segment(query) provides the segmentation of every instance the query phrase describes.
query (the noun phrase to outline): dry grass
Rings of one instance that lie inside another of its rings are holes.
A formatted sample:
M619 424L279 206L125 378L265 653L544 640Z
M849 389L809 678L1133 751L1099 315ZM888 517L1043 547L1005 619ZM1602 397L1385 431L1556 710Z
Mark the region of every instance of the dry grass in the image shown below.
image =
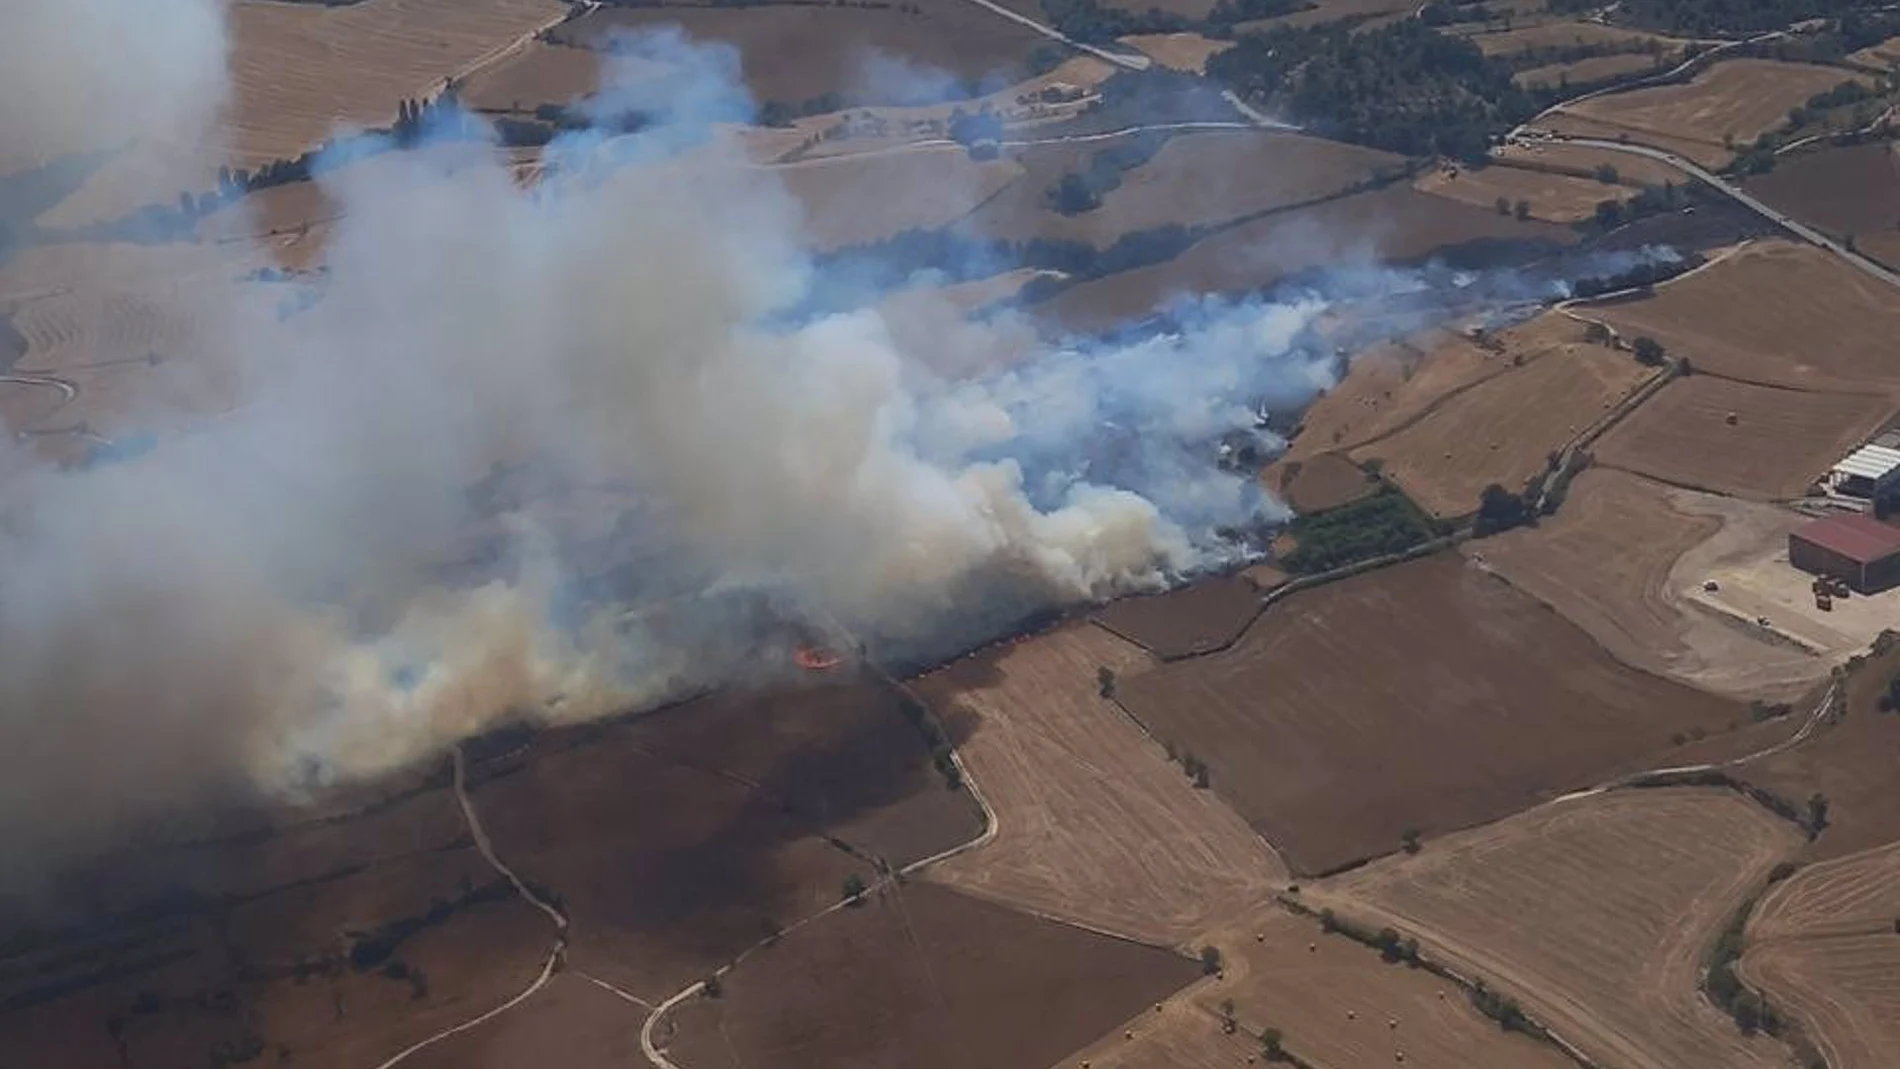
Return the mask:
M773 168L787 191L805 207L804 231L809 244L821 250L880 240L906 229L936 229L964 216L1022 175L1022 169L1010 160L975 161L958 145L858 158L819 158Z
M1575 119L1594 126L1577 132L1593 134L1629 134L1634 141L1674 151L1706 166L1724 165L1733 155L1724 140L1743 145L1782 123L1790 109L1850 78L1838 68L1752 59L1740 59L1717 63L1686 84L1652 87L1590 99L1566 108L1546 125L1567 130Z
M1635 190L1619 185L1607 185L1594 179L1496 165L1479 169L1439 168L1422 175L1414 181L1414 188L1474 206L1495 210L1500 197L1514 209L1519 202L1524 203L1531 218L1564 225L1593 216L1597 204L1605 200L1624 200L1634 195Z
M1572 21L1546 24L1525 28L1475 34L1469 38L1488 56L1510 55L1534 49L1585 46L1644 44L1653 41L1661 43L1666 50L1677 50L1683 43L1651 34L1597 23Z
M1750 889L1801 841L1794 829L1738 795L1720 790L1618 791L1546 806L1427 846L1419 856L1392 858L1309 892L1314 900L1415 935L1430 953L1452 960L1523 1003L1526 1009L1600 1063L1639 1069L1780 1069L1787 1052L1766 1035L1748 1039L1697 990L1702 959L1715 935Z
M469 81L460 94L464 102L477 110L497 112L532 112L539 104L565 103L591 95L599 89L604 64L600 53L589 49L560 46L536 41L509 58L491 65Z
M1380 343L1366 351L1352 355L1346 376L1323 396L1316 399L1303 414L1300 430L1277 468L1328 451L1351 448L1385 434L1414 419L1441 397L1510 368L1510 356L1481 348L1465 335L1445 330L1431 330L1419 336Z
M1152 58L1157 64L1168 69L1199 74L1204 72L1208 59L1232 47L1233 42L1209 39L1198 33L1177 33L1136 35L1122 38L1122 42L1133 47Z
M1793 242L1763 241L1658 291L1653 298L1592 308L1590 314L1611 324L1626 337L1652 335L1674 353L1690 358L1695 368L1750 381L1813 389L1870 388L1884 392L1900 390L1900 366L1892 357L1892 340L1900 335L1900 291L1851 267L1826 251Z
M1535 527L1515 530L1463 547L1466 555L1570 619L1626 664L1745 699L1793 697L1826 674L1828 663L1789 646L1770 643L1686 603L1680 594L1696 584L1711 561L1778 542L1803 519L1792 512L1672 488L1620 471L1598 468L1577 476L1560 511Z
M1748 947L1742 962L1743 975L1766 990L1774 1004L1797 1017L1833 1069L1878 1069L1900 1063L1900 934L1893 925L1900 916L1900 842L1805 869L1770 892L1759 905L1748 928Z
M1188 940L1236 905L1264 895L1284 881L1285 871L1269 849L1210 792L1197 791L1156 744L1098 694L1097 668L1108 667L1130 681L1150 664L1138 648L1093 625L1076 623L959 662L920 680L916 689L954 723L974 721L974 731L961 746L964 761L998 815L999 833L994 842L932 870L932 878L995 899L1122 934L1169 943Z
M1514 82L1521 87L1530 88L1541 86L1556 87L1575 86L1580 88L1597 82L1667 68L1669 60L1638 53L1597 56L1569 62L1529 68L1513 75Z
M1653 374L1626 353L1582 341L1582 326L1561 316L1549 315L1503 334L1499 339L1514 362L1521 357L1523 362L1443 401L1416 421L1352 450L1353 459L1363 465L1377 459L1408 496L1437 516L1456 516L1475 510L1482 489L1493 482L1515 490L1545 468L1547 457L1585 432Z
M1496 152L1499 159L1533 169L1545 169L1580 177L1589 177L1605 163L1615 168L1624 183L1660 186L1666 183L1680 183L1685 180L1682 174L1666 164L1639 156L1603 149L1557 143L1534 142L1504 146Z
M1852 53L1846 58L1850 62L1878 72L1886 72L1900 65L1900 37L1895 37Z
M1799 497L1834 462L1879 425L1894 410L1891 400L1875 394L1812 393L1751 385L1706 375L1690 375L1663 388L1599 441L1595 451L1599 463L1626 469L1683 487L1762 500L1783 500Z

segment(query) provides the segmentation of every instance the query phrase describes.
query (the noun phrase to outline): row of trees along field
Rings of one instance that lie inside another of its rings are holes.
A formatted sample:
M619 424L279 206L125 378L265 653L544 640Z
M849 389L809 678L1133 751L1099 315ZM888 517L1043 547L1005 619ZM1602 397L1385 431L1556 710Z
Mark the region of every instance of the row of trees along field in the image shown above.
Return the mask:
M1536 111L1536 98L1514 84L1508 65L1487 57L1468 40L1438 32L1416 20L1406 20L1361 33L1341 23L1310 27L1279 26L1264 33L1244 35L1234 47L1208 60L1208 72L1246 97L1262 102L1323 135L1413 156L1440 155L1476 162L1484 159L1493 138Z

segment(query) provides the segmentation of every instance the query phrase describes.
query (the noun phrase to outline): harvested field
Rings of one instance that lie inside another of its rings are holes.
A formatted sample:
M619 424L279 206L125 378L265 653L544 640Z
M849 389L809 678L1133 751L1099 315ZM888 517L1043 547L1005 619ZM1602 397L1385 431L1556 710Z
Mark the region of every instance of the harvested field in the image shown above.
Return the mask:
M1686 176L1661 161L1612 150L1547 142L1531 142L1506 145L1496 150L1497 157L1515 165L1581 177L1591 177L1600 166L1607 163L1616 169L1623 184L1660 186L1666 183L1682 184Z
M1855 52L1846 57L1849 62L1879 72L1885 72L1900 64L1900 37L1895 37Z
M1311 26L1348 19L1364 22L1415 10L1416 5L1396 0L1316 0L1314 7L1287 15L1237 24L1235 28L1236 35L1252 32L1259 32L1281 25L1300 27Z
M1203 73L1208 59L1233 46L1231 41L1214 40L1195 33L1165 33L1127 36L1120 41L1149 56L1157 64L1168 69L1198 74Z
M1365 1066L1395 1064L1395 1053L1403 1052L1405 1066L1433 1069L1570 1069L1575 1065L1555 1049L1501 1029L1478 1013L1458 988L1424 971L1384 963L1377 952L1338 936L1324 935L1316 921L1297 917L1273 904L1262 904L1208 937L1223 949L1225 976L1190 988L1184 995L1131 1022L1136 1038L1131 1042L1116 1032L1070 1058L1066 1064L1075 1065L1085 1058L1097 1069L1227 1069L1258 1053L1260 1032L1271 1026L1283 1030L1286 1049L1320 1066ZM1233 999L1239 1035L1223 1035L1219 1018L1222 1000ZM1404 1023L1396 1032L1386 1025L1395 1016Z
M948 792L931 769L920 738L895 710L896 696L881 688L844 683L807 690L703 700L630 722L537 741L524 753L480 770L473 792L496 848L521 874L560 893L576 928L568 960L642 998L656 1001L756 943L772 924L787 925L837 902L841 882L852 873L868 880L879 855L900 864L975 836L979 826L964 795Z
M1816 393L1747 384L1705 375L1691 375L1668 384L1599 440L1594 450L1598 463L1624 469L1687 488L1737 495L1754 500L1784 500L1798 497L1840 457L1879 426L1893 410L1893 401L1877 394Z
M1595 83L1667 69L1670 61L1646 54L1617 54L1589 58L1527 69L1513 75L1514 83L1525 88L1546 87L1587 86Z
M460 96L468 106L479 111L529 113L542 104L565 104L597 93L605 65L601 53L589 49L563 46L534 41L510 57L486 68L465 85Z
M1177 659L1213 649L1233 641L1259 612L1261 590L1243 576L1228 576L1205 580L1164 594L1119 599L1096 611L1092 618L1107 629L1167 659Z
M1669 487L1620 471L1595 467L1575 477L1561 510L1532 528L1521 528L1463 546L1465 554L1577 624L1623 663L1741 699L1794 700L1826 675L1830 663L1704 611L1683 594L1694 589L1718 562L1768 546L1785 545L1786 532L1805 520L1792 512Z
M1765 240L1660 290L1651 299L1591 307L1591 317L1605 320L1626 336L1652 335L1672 352L1690 357L1697 370L1758 382L1812 389L1874 388L1884 391L1900 390L1900 370L1891 357L1891 340L1900 334L1900 292L1846 265L1823 250L1789 242Z
M1740 777L1801 805L1817 791L1829 800L1828 826L1804 852L1804 857L1815 861L1844 857L1900 839L1900 807L1894 806L1893 787L1900 775L1900 715L1879 712L1876 701L1900 669L1900 655L1890 648L1852 670L1847 693L1847 715L1797 747L1748 765Z
M1607 185L1593 179L1513 167L1493 165L1479 169L1456 168L1431 170L1414 181L1415 189L1492 211L1501 197L1514 208L1521 201L1533 219L1556 223L1571 223L1594 216L1596 205L1605 200L1626 200L1637 191L1621 185Z
M1900 1063L1900 934L1893 925L1900 916L1900 847L1899 843L1807 868L1769 892L1756 909L1748 929L1748 945L1740 970L1749 981L1764 988L1774 1005L1798 1018L1831 1067L1838 1069L1878 1069Z
M1669 748L1671 735L1698 729L1717 732L1746 717L1740 705L1630 670L1609 657L1585 633L1496 578L1468 566L1454 554L1442 554L1304 591L1276 603L1230 651L1156 668L1117 687L1121 702L1154 734L1208 761L1213 788L1266 836L1299 872L1323 872L1397 848L1406 828L1432 834L1501 817L1543 797L1596 783L1617 769Z
M1838 68L1755 59L1735 59L1714 64L1685 84L1649 87L1589 99L1564 108L1543 125L1593 136L1627 134L1635 141L1675 152L1705 166L1725 165L1734 155L1724 141L1745 144L1784 122L1790 109L1852 77Z
M1022 168L1008 160L975 161L959 146L953 145L864 158L818 158L773 168L787 191L805 207L804 231L811 246L820 251L881 240L907 229L936 229L960 219L1021 176Z
M1179 15L1189 19L1204 19L1216 5L1216 0L1158 0L1152 3L1148 0L1105 0L1104 6L1139 13L1157 9L1166 12Z
M975 1065L1005 1069L1043 1069L1199 976L1199 965L1175 954L1029 916L926 882L887 887L855 909L838 910L753 956L725 978L721 999L690 1005L667 1049L674 1059L695 1069L731 1069L767 1065L795 1069L831 1069L837 1067L945 1069Z
M1524 222L1396 185L1261 219L1209 235L1170 261L1081 283L1036 306L1041 314L1073 330L1105 330L1156 311L1180 295L1231 294L1261 291L1300 273L1324 267L1424 260L1434 255L1459 254L1461 259L1500 259L1532 249L1547 250L1575 243L1576 235L1571 229L1538 222Z
M1346 916L1396 927L1439 955L1522 1002L1525 1009L1600 1063L1636 1069L1776 1069L1786 1064L1787 1050L1765 1035L1747 1038L1697 990L1703 958L1720 928L1774 864L1795 850L1801 838L1791 826L1733 792L1711 789L1616 791L1541 808L1428 846L1417 856L1391 858L1310 893L1314 905L1334 905Z
M546 987L526 1003L505 1014L417 1053L402 1064L415 1069L523 1069L546 1064L551 1052L558 1051L560 1069L616 1069L643 1061L638 1032L648 1009L628 1002L577 972L557 974Z
M1582 341L1583 326L1559 315L1548 315L1503 333L1498 340L1521 366L1514 366L1463 391L1445 397L1415 421L1352 450L1351 457L1362 465L1379 460L1385 475L1434 516L1449 517L1474 512L1484 487L1495 482L1514 492L1547 467L1547 457L1581 436L1656 372L1636 362L1628 353Z
M691 7L648 8L602 7L560 27L550 35L554 44L603 49L615 33L676 24L694 39L725 42L737 49L745 82L759 102L801 103L834 92L847 104L920 104L919 92L939 97L951 87L876 60L881 55L991 91L1027 77L1026 58L1045 39L1033 30L962 0L917 0L901 9L776 5L743 8Z
M965 659L919 680L915 689L954 724L974 717L974 731L960 747L964 761L998 816L998 835L990 844L931 869L931 877L961 889L1049 915L1156 942L1185 942L1239 903L1254 901L1281 885L1286 872L1272 852L1212 792L1196 790L1156 743L1099 695L1098 668L1116 671L1121 688L1132 684L1153 663L1136 647L1089 623L1073 623Z
M1463 334L1434 330L1417 337L1380 343L1365 352L1353 354L1346 374L1339 384L1311 403L1302 417L1301 429L1268 477L1274 478L1291 465L1330 451L1352 447L1389 432L1418 416L1439 398L1510 368L1508 356L1479 347Z
M1592 22L1569 21L1545 24L1531 27L1473 34L1469 38L1486 56L1506 56L1535 50L1606 46L1635 46L1648 47L1651 41L1666 51L1678 50L1683 42L1643 32Z
M1862 238L1888 237L1887 241L1872 240L1860 250L1884 259L1892 256L1900 236L1890 237L1900 226L1900 160L1889 143L1869 144L1797 154L1779 161L1771 173L1752 178L1746 183L1750 192L1777 209L1841 240L1853 239L1860 248Z
M1314 454L1309 459L1289 461L1279 469L1278 490L1297 513L1307 514L1325 511L1370 496L1378 487L1379 481L1341 453L1327 452Z
M1026 172L1022 179L977 211L965 226L986 237L1015 240L1031 236L1084 241L1104 248L1125 234L1174 223L1192 227L1216 224L1334 194L1372 178L1377 171L1402 165L1400 158L1377 151L1294 134L1239 130L1183 133L1173 136L1145 163L1125 173L1121 185L1104 196L1101 208L1068 217L1049 208L1046 194L1065 174L1083 172L1094 153L1130 140L1033 146L1014 155Z

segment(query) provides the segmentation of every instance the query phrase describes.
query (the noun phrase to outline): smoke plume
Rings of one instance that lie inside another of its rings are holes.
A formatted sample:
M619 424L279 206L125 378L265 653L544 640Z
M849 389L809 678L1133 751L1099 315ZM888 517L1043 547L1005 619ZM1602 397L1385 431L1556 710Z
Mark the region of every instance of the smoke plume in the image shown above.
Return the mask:
M549 177L525 189L490 143L454 132L414 149L335 163L321 179L340 210L320 291L286 309L278 287L239 283L193 318L193 362L236 370L237 407L215 421L143 409L161 444L136 460L56 471L13 449L0 469L0 848L31 872L63 851L88 851L207 797L299 793L401 767L507 718L584 719L755 671L788 620L891 656L927 656L1035 609L1153 588L1246 552L1219 532L1278 512L1249 478L1214 465L1221 436L1250 427L1258 404L1292 404L1331 382L1332 360L1301 340L1325 302L1207 304L1180 318L1181 328L1129 344L1052 346L1000 367L991 354L1021 334L959 319L918 347L874 309L794 319L816 276L799 239L799 208L724 126L745 107L731 54L656 35L627 51L652 78L614 88L611 108L641 110L650 125L628 136L576 135L549 148ZM0 15L0 137L45 155L216 114L223 101L223 37L217 4L177 0L21 0ZM231 247L231 279L265 261L262 249Z

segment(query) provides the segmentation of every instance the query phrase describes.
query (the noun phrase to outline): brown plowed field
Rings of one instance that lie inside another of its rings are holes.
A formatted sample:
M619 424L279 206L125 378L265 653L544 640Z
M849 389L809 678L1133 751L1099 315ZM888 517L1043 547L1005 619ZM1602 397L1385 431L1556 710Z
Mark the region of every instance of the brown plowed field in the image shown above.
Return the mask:
M1635 195L1636 190L1621 185L1607 185L1592 179L1506 166L1491 166L1478 169L1446 168L1431 171L1414 181L1415 189L1481 208L1495 209L1498 198L1503 197L1513 206L1524 201L1532 219L1565 224L1592 217L1599 203L1606 200L1624 200Z
M1173 953L1042 920L926 882L890 887L854 909L838 910L753 956L726 977L721 999L699 1002L681 1016L668 1055L691 1069L742 1069L747 1066L774 1066L786 1069L994 1067L998 1069L1042 1069L1199 976L1199 965Z
M1027 172L1020 181L975 212L965 226L978 235L1016 240L1031 236L1086 241L1104 248L1126 233L1171 224L1198 226L1220 223L1328 195L1370 179L1377 170L1399 166L1404 161L1388 153L1295 134L1238 130L1182 133L1172 137L1146 163L1124 173L1121 185L1105 195L1099 209L1067 217L1048 207L1046 194L1065 174L1084 170L1095 153L1127 143L1127 139L1032 146L1015 155Z
M1720 730L1746 715L1737 704L1630 670L1606 655L1588 636L1538 603L1451 554L1443 554L1301 592L1274 604L1231 651L1159 667L1118 687L1121 700L1153 733L1208 761L1213 786L1302 872L1322 872L1395 849L1408 827L1430 834L1502 817L1541 797L1593 784L1617 768L1668 749L1672 733Z
M1573 340L1540 339L1524 353L1526 362L1447 399L1416 422L1352 451L1359 464L1382 461L1385 476L1398 484L1409 497L1435 515L1445 517L1474 512L1484 487L1494 482L1516 492L1547 465L1547 457L1576 439L1655 373L1621 351L1581 342L1581 325L1571 324Z
M1706 166L1724 165L1734 154L1724 145L1725 137L1743 145L1784 122L1789 110L1853 77L1838 68L1755 59L1735 59L1714 64L1685 84L1650 87L1589 99L1570 106L1543 124L1558 130L1569 129L1571 116L1585 121L1577 132L1597 135L1602 129L1629 134L1635 141L1676 152Z
M848 103L902 103L916 85L867 73L867 66L878 54L904 61L903 70L935 71L961 79L1007 84L1025 77L1028 54L1045 40L1036 31L961 0L917 0L904 6L913 10L781 5L739 8L697 7L634 8L605 6L558 28L550 36L554 44L603 48L616 32L677 25L695 40L726 42L738 50L744 80L758 102L798 103L835 91Z
M1279 468L1278 491L1296 512L1304 514L1317 513L1359 500L1373 493L1379 486L1379 481L1339 452L1316 453L1306 459L1289 461Z
M1824 250L1784 241L1765 241L1662 289L1650 299L1592 307L1591 316L1607 321L1626 337L1652 335L1674 353L1688 356L1696 368L1747 380L1814 389L1868 387L1891 391L1900 388L1900 366L1892 359L1891 340L1900 334L1900 292L1848 266Z
M583 98L598 91L604 68L601 54L591 49L563 46L536 41L526 46L516 55L492 65L467 82L461 93L461 99L472 109L495 112L532 112L543 103L563 104Z
M1697 990L1702 961L1720 928L1769 869L1801 842L1793 827L1732 792L1711 789L1618 791L1551 805L1427 846L1417 857L1396 856L1310 892L1314 903L1416 936L1429 954L1440 955L1522 1002L1525 1009L1601 1064L1637 1069L1777 1069L1787 1064L1787 1050L1766 1036L1747 1038Z
M607 728L546 736L523 753L481 768L473 792L495 847L520 874L561 894L574 925L569 961L643 998L657 1001L757 942L772 924L788 926L836 902L847 875L870 879L875 855L899 864L973 838L980 828L967 797L947 791L931 769L920 738L895 709L895 697L879 688L841 683L836 687L704 700Z
M620 1069L645 1062L638 1036L647 1011L574 972L557 975L527 1002L479 1026L424 1049L402 1063L405 1069L541 1069L554 1058L561 1069Z
M1749 191L1779 210L1843 240L1853 238L1861 251L1891 264L1900 238L1894 235L1900 224L1900 160L1889 143L1878 142L1855 146L1800 153L1778 162L1773 171L1747 181Z
M1267 217L1208 236L1172 260L1082 283L1037 306L1038 311L1075 330L1104 330L1145 315L1183 294L1249 292L1264 289L1297 273L1319 267L1381 261L1408 262L1466 243L1507 244L1517 242L1567 246L1577 240L1573 230L1537 221L1526 222L1422 193L1401 184Z
M1900 933L1894 929L1900 914L1900 847L1899 843L1807 868L1771 891L1758 906L1748 928L1748 947L1742 962L1743 975L1766 990L1773 1004L1797 1017L1832 1069L1880 1069L1900 1063Z
M1675 489L1626 472L1595 467L1576 477L1559 512L1533 527L1514 530L1463 546L1464 553L1580 626L1622 662L1742 699L1792 699L1828 673L1828 662L1787 645L1774 644L1682 600L1680 593L1697 585L1708 561L1785 540L1786 532L1806 520L1793 512Z
M1893 785L1900 780L1900 715L1879 712L1875 701L1900 669L1900 652L1891 649L1854 669L1848 685L1847 716L1799 746L1747 766L1740 777L1799 804L1818 791L1829 800L1828 826L1803 854L1810 860L1836 859L1900 839L1900 807L1894 803Z
M917 690L955 724L974 717L974 730L960 746L964 761L999 818L996 840L930 870L933 878L981 895L1157 943L1187 941L1237 904L1256 900L1282 885L1286 872L1272 852L1212 792L1196 790L1160 747L1098 693L1097 669L1106 666L1118 673L1121 687L1131 686L1152 662L1139 649L1092 624L1074 623L960 661L917 681Z
M1782 500L1800 497L1830 466L1880 425L1893 409L1893 402L1879 394L1817 393L1747 384L1705 375L1691 375L1662 388L1598 441L1593 451L1599 464L1623 468L1677 485L1760 500Z
M1136 1037L1131 1043L1118 1032L1077 1053L1066 1065L1087 1059L1095 1069L1214 1069L1242 1064L1259 1050L1258 1035L1269 1026L1282 1030L1286 1049L1316 1065L1348 1067L1397 1064L1395 1055L1403 1053L1405 1066L1433 1069L1571 1069L1575 1064L1554 1048L1501 1029L1475 1011L1461 989L1426 972L1383 962L1376 952L1340 936L1324 935L1316 921L1299 918L1271 904L1254 908L1209 938L1224 948L1225 978L1195 987L1157 1013L1144 1014L1133 1023ZM1222 1000L1235 1002L1238 1035L1224 1035L1218 1019ZM1398 1030L1387 1027L1395 1016L1402 1024Z
M1232 641L1258 613L1262 591L1243 575L1212 578L1163 594L1119 599L1098 610L1092 618L1109 630L1168 660L1211 650Z
M810 245L819 251L885 239L905 229L936 229L960 219L1018 179L1024 173L1016 163L1006 160L975 161L958 145L861 158L818 158L772 169L786 190L805 207L804 232Z

